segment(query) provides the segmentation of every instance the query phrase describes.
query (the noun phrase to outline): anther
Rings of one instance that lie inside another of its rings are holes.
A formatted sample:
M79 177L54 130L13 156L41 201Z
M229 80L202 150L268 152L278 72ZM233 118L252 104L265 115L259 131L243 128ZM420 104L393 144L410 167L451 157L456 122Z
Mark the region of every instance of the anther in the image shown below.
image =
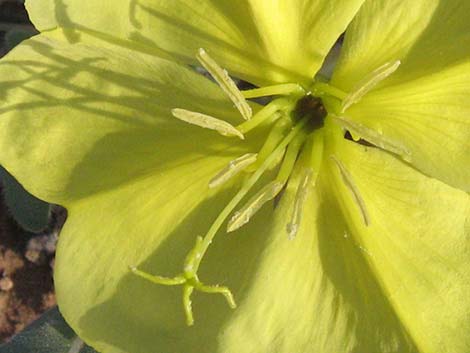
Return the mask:
M343 113L350 107L358 102L379 83L395 72L401 64L401 60L398 60L394 62L389 62L381 66L368 75L356 85L343 101L341 109L341 113Z
M267 202L273 199L282 189L284 184L278 181L273 181L264 187L257 193L238 211L234 213L228 224L227 228L227 232L232 232L238 229L244 225L249 222L253 215Z
M211 116L178 108L176 108L171 110L173 116L178 119L183 121L200 127L209 129L214 130L224 136L234 136L238 137L243 140L244 139L244 135L232 125L224 121Z
M210 293L222 294L225 298L232 309L236 306L233 296L228 288L215 285L205 285L198 279L197 272L203 257L223 223L229 215L248 192L259 179L278 156L284 153L287 146L306 125L307 120L306 118L297 123L287 135L263 162L261 166L246 180L239 191L220 213L209 229L204 238L197 237L195 245L188 254L185 260L183 273L174 278L175 284L183 284L183 303L187 324L191 326L194 322L192 310L191 296L194 290ZM156 283L165 284L160 279L168 279L158 276L153 276L144 272L142 277ZM140 276L135 267L131 267L132 271ZM170 285L174 285L171 280Z
M257 158L257 154L253 153L249 153L229 162L229 164L212 178L209 183L209 188L214 188L218 186L223 184L232 178L237 175L242 171L248 166L256 162Z
M405 147L398 142L386 137L382 134L373 129L371 129L364 125L351 120L344 117L332 116L333 120L346 130L350 131L351 134L356 141L359 139L355 137L363 138L365 140L382 149L400 156L405 160L409 162L411 161L411 152Z
M305 140L305 134L301 132L299 133L288 146L285 155L276 179L264 187L257 193L238 211L234 213L227 226L227 232L232 232L249 222L252 217L259 211L266 202L270 201L276 197L282 189L290 176L293 169L300 150Z
M338 168L340 172L343 182L350 191L352 195L354 200L360 211L365 225L369 227L370 220L366 205L361 195L359 190L354 181L350 173L339 159L336 156L332 155L330 157L334 162Z
M311 187L311 182L313 174L313 170L310 168L306 168L303 172L299 185L298 185L294 202L294 206L291 218L291 221L287 224L286 228L289 240L293 240L297 234L300 227L303 212L303 208L308 195L308 193Z
M211 58L203 48L200 48L196 57L201 64L211 75L221 88L227 95L234 104L241 114L245 120L250 120L252 115L252 110L248 103L241 92L238 88L233 80L231 79L226 70L222 69L216 62L215 60Z

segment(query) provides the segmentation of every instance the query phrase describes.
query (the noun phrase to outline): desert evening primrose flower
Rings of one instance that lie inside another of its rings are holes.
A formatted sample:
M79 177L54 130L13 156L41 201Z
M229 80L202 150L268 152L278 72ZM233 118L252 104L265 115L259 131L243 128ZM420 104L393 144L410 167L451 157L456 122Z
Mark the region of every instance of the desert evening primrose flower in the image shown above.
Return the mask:
M171 0L26 0L29 15L41 34L21 44L0 62L0 161L33 195L66 206L70 214L60 237L56 261L55 282L60 309L69 323L87 343L106 353L193 352L367 353L384 352L466 353L470 351L470 244L469 218L470 162L470 25L467 19L470 3L465 0ZM331 80L325 83L316 76L329 50L346 29L345 41ZM229 76L249 81L259 88L240 92ZM187 64L203 66L213 76L212 81L198 74ZM261 96L273 97L265 107L249 100Z

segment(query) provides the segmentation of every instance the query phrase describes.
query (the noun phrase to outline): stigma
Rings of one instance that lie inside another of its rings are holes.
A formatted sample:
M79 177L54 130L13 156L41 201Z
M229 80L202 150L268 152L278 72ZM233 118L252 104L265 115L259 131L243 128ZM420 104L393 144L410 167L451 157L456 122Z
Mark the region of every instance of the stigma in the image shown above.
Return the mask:
M355 104L381 81L393 73L399 66L401 62L387 63L373 72L348 93L326 83L314 81L310 87L304 87L296 83L287 83L241 91L225 70L203 48L195 56L240 113L240 122L237 126L224 121L223 117L216 117L178 107L171 110L171 114L179 121L214 131L226 138L228 145L233 137L248 141L257 129L268 127L269 132L259 150L244 154L232 160L222 169L210 178L207 187L213 189L232 183L239 186L232 198L220 212L203 237L197 235L195 244L186 257L182 272L174 277L166 277L148 274L131 265L131 272L156 284L183 287L183 306L188 326L194 323L191 297L195 291L224 296L230 307L236 308L235 300L229 288L217 285L207 285L199 279L198 271L204 257L217 234L224 230L228 233L233 233L250 222L264 206L280 199L287 184L294 183L295 195L284 227L286 238L292 241L301 233L304 208L309 194L317 185L317 178L327 162L331 162L339 180L345 185L363 221L364 226L369 226L372 220L358 186L342 161L335 155L325 156L326 125L336 124L336 132L348 131L355 136L366 139L377 147L408 158L410 153L404 146L366 127L354 122L346 116L349 108ZM270 101L254 114L249 99L255 99L268 96ZM325 97L336 100L336 107L328 112L323 103ZM296 169L301 178L291 178ZM272 179L262 185L261 180L267 180L269 174Z

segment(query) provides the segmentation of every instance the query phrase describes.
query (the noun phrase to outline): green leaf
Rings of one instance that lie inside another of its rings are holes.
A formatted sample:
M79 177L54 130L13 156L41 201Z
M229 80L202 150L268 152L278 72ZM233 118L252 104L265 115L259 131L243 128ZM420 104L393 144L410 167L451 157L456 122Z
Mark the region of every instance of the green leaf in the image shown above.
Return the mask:
M3 196L7 207L15 221L26 230L37 233L44 229L48 224L50 212L50 205L27 192L4 168L0 166L0 181L3 188Z
M32 27L29 29L15 29L15 28L11 30L6 33L5 38L6 50L9 51L24 40L25 40L31 37L36 34L37 34L37 31Z
M56 307L45 313L24 330L13 337L11 341L0 346L0 353L70 353L73 344L77 348L78 338L71 328L67 324ZM75 353L96 353L93 349L85 345L82 349L73 351Z

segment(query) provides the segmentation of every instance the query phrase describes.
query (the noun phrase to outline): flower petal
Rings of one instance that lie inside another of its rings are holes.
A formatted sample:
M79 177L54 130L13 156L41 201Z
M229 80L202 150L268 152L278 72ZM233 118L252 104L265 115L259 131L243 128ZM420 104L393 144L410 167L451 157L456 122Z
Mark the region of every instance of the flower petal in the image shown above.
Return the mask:
M364 0L282 0L278 1L264 0L215 1L209 0L133 0L117 1L29 0L26 5L33 22L41 30L62 27L73 41L79 35L79 31L85 31L110 40L124 40L153 49L159 48L187 62L195 63L195 56L198 48L205 48L232 73L244 79L257 84L280 82L310 82L320 67L326 55L353 17Z
M466 14L470 11L470 2L460 0L416 0L412 1L390 0L366 1L346 32L346 36L339 61L334 73L333 82L348 92L356 83L379 67L388 62L402 61L399 70L386 81L388 85L406 80L411 80L440 71L470 59L467 48L470 44L470 38L467 34L470 29Z
M251 151L248 143L241 144L220 136L178 121L171 116L171 108L186 108L211 114L233 121L243 121L231 104L216 85L191 70L165 60L116 47L103 49L82 44L67 44L59 34L50 32L33 38L18 47L0 62L0 90L3 97L0 102L0 162L32 193L51 202L64 204L96 192L102 192L139 178L203 158L208 154L218 155L225 160Z
M466 15L470 10L470 2L457 0L443 2L438 0L398 1L367 1L348 30L341 57L332 81L335 86L347 91L368 74L385 63L401 61L400 68L344 114L366 126L382 133L385 137L402 143L411 152L411 163L422 172L466 191L470 191L470 169L465 167L470 164L470 106L467 101L470 90L470 56L467 49L470 45L470 24Z
M366 227L338 173L334 178L330 178L331 186L341 204L350 229L349 241L357 244L357 251L361 253L382 289L383 295L394 311L419 352L434 353L450 352L466 353L470 347L468 332L470 328L470 300L468 294L470 287L470 217L470 198L467 193L450 187L439 181L425 176L393 156L378 149L362 146L343 139L342 144L331 150L345 165L359 189L370 214L370 226ZM377 349L369 351L383 351Z
M274 213L267 206L246 226L229 237L219 235L203 262L201 279L210 283L220 283L231 288L239 305L235 311L230 310L223 299L200 293L194 295L195 327L186 328L181 302L181 288L159 286L130 275L126 265L137 265L152 273L171 276L180 272L186 251L192 246L195 236L204 233L227 199L228 194L221 194L202 204L196 202L209 177L197 174L192 182L186 175L200 169L189 166L74 203L70 208L70 217L61 236L55 281L62 311L71 325L86 341L105 353L145 353L158 347L159 352L281 352L322 352L326 353L381 352L465 353L468 347L469 307L468 217L470 206L468 195L422 175L392 156L381 151L345 141L338 148L326 148L327 154L334 153L350 172L369 210L372 225L366 227L334 164L326 157L315 189L308 194L300 229L294 240L288 240L287 228L300 172L292 178Z
M419 170L452 186L466 191L470 191L470 153L470 105L468 101L470 90L470 62L422 78L374 91L365 96L361 102L346 111L345 116L376 131L385 138L398 143L407 150L406 160Z
M291 210L298 176L290 183L275 214L267 206L246 226L232 236L218 238L204 260L201 275L201 280L227 285L233 290L239 306L235 311L229 309L223 299L195 292L194 299L195 327L185 327L181 299L181 288L158 286L131 275L126 266L135 264L155 274L172 275L180 272L186 250L191 247L196 235L204 233L223 205L226 194L193 208L194 203L205 176L196 175L193 181L184 176L191 172L188 165L188 172L182 169L105 194L100 194L71 206L69 219L62 233L57 256L55 282L61 311L72 326L85 341L104 353L147 353L158 347L159 352L229 353L234 352L311 352L338 353L358 351L367 352L380 347L382 352L412 351L402 327L381 292L356 245L343 238L345 226L344 219L328 193L310 193L303 223L294 241L288 240L286 214ZM148 199L148 193L156 196Z
M243 300L235 312L234 317L224 328L221 352L300 352L311 353L394 352L416 352L414 344L384 294L376 278L370 269L359 245L351 237L349 226L336 201L329 183L330 175L327 171L328 165L323 165L314 190L310 192L305 203L301 226L294 240L289 240L286 229L293 206L298 178L291 180L271 221L272 225L257 230L267 238L265 248L257 257L256 279L243 293Z
M108 353L112 352L145 353L154 351L157 346L159 352L215 352L209 348L216 344L216 335L224 318L233 312L222 297L197 292L193 293L193 307L196 323L190 328L186 326L182 300L182 287L167 287L154 284L132 274L128 266L135 266L150 273L171 277L182 272L185 255L193 247L196 237L204 234L227 201L227 194L221 193L214 197L208 186L209 180L217 171L217 164L209 159L184 164L151 177L75 202L68 208L69 216L61 235L56 260L55 283L59 306L66 320L83 339L101 352ZM220 255L232 255L223 263L235 272L234 267L245 268L233 254L239 251L254 254L247 236L242 242L234 237L225 245L227 238L216 239L210 251L219 252L220 245L228 249ZM225 285L237 284L244 273L228 278L218 256L213 260L203 263L202 268L210 268L212 277L200 273L200 279L208 283L212 280Z

